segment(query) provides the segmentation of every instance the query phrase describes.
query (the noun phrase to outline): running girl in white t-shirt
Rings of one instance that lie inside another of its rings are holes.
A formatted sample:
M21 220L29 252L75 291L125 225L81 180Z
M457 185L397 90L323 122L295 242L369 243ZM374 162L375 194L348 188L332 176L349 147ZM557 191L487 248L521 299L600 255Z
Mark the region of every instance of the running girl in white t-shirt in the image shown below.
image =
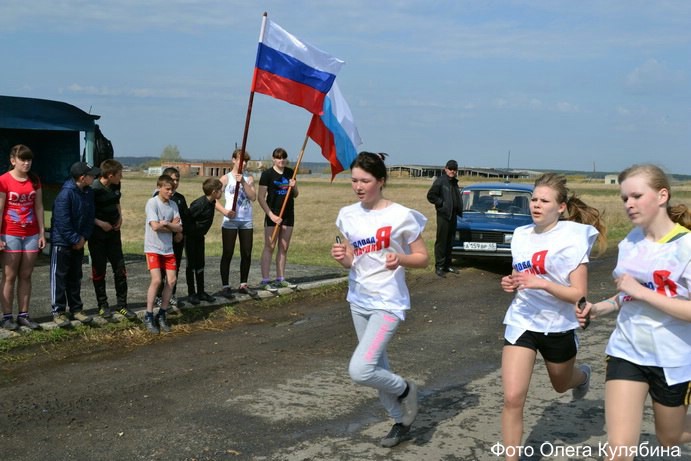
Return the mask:
M516 293L505 317L505 340L502 355L502 378L504 394L502 417L503 442L507 460L517 460L523 434L523 411L538 350L543 357L552 386L559 394L573 388L573 399L582 399L589 389L590 367L586 365L576 366L578 343L575 330L579 325L573 306L587 293L587 285L589 254L594 243L597 239L604 250L606 232L598 211L568 192L565 176L548 173L537 178L530 205L533 224L516 228L511 245L513 273L501 279L502 290Z
M346 242L333 244L331 256L343 266L350 269L348 299L359 344L351 357L349 372L353 382L378 389L381 402L395 423L389 433L380 441L383 447L393 447L404 439L417 414L417 389L415 384L390 371L386 349L400 322L404 320L406 310L410 309L410 296L405 281L405 268L425 268L429 260L426 246L421 236L427 219L420 213L384 198L383 194L387 173L382 154L361 152L351 166L352 187L359 201L340 210L336 223Z
M685 205L670 206L671 192L669 179L659 167L652 165L634 165L619 174L620 190L626 213L635 227L620 244L617 265L613 273L618 291L614 296L594 304L586 303L585 308L577 313L582 324L588 314L593 319L612 312L618 311L616 326L606 347L607 359L605 394L605 417L609 443L608 460L633 459L639 440L646 396L651 396L657 439L662 446L671 446L691 442L691 417L687 412L691 397L691 238L691 213Z

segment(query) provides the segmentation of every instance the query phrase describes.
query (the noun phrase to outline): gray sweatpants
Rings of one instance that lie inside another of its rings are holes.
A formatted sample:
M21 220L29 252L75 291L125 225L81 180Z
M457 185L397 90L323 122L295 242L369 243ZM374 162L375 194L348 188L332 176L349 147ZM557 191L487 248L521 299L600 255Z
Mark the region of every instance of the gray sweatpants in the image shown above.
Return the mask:
M398 397L405 391L406 381L401 377L391 372L387 358L386 349L401 320L391 313L381 310L367 310L351 304L351 311L354 325L359 342L351 358L349 366L349 374L355 383L375 388L379 391L379 398L387 412L397 423L401 422L402 412Z

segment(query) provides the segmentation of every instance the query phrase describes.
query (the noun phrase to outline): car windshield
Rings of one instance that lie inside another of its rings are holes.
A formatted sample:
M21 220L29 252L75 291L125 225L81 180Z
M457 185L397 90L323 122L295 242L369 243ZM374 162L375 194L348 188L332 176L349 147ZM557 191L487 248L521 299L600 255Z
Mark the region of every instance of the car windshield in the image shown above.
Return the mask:
M531 197L531 193L527 191L506 190L494 189L477 189L473 190L463 190L463 210L480 212L499 213L530 214L529 205Z

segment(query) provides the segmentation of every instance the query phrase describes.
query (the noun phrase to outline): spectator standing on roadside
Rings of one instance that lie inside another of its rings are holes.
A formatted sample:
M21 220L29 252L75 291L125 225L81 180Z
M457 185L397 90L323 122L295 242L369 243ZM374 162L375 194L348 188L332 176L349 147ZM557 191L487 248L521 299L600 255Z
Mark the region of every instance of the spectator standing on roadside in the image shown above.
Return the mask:
M572 388L573 399L582 399L589 390L591 370L588 365L576 366L578 341L575 331L579 324L573 307L587 292L589 255L594 242L598 240L602 251L606 242L606 231L598 210L588 206L567 189L565 176L547 173L536 179L530 206L533 224L519 227L514 231L511 246L513 273L501 279L501 286L504 291L516 294L504 318L505 338L502 356L502 377L504 400L501 420L504 447L507 460L517 460L523 436L523 413L538 350L543 357L552 386L560 394Z
M280 288L296 288L295 284L291 283L285 279L285 269L287 261L287 255L294 224L294 200L299 194L294 175L293 169L287 167L288 155L285 149L278 147L272 153L273 166L261 173L258 194L258 201L265 213L264 241L265 241L261 259L262 289L275 293ZM276 257L276 279L271 283L270 278L270 269L274 246L278 246ZM271 241L275 226L279 226L276 241ZM279 217L286 195L287 201L283 216Z
M669 178L658 166L646 164L632 166L619 174L620 194L627 214L634 227L620 243L617 264L613 273L617 289L615 296L593 304L587 303L577 314L583 326L588 316L592 319L617 311L616 326L606 347L607 361L605 388L605 417L608 442L615 456L607 456L611 460L633 459L633 449L638 447L645 403L649 394L651 398L656 436L661 445L668 447L691 442L691 415L687 414L691 395L691 213L685 204L670 205L671 189Z
M122 216L120 203L121 195L121 183L123 167L121 163L113 159L107 159L100 164L101 175L91 186L94 192L95 214L95 226L88 244L92 265L92 279L100 315L107 320L113 318L113 312L108 302L106 287L106 280L107 264L110 263L112 269L117 303L117 311L129 320L136 320L136 314L128 308L127 300L128 290L127 275L122 246L121 236Z
M205 278L204 274L205 262L205 236L213 223L217 201L222 196L223 186L221 181L215 178L208 178L203 183L202 187L204 195L194 200L190 205L187 225L184 229L187 261L186 266L186 277L188 288L188 301L197 306L201 301L212 302L216 299L205 291Z
M173 244L173 235L184 232L179 212L176 203L171 200L175 192L175 181L170 176L162 175L157 180L158 193L147 201L145 208L146 219L145 230L144 250L151 279L147 293L146 308L144 324L149 332L157 334L161 331L167 332L171 330L167 320L167 312L174 287L177 281L176 259ZM161 290L161 305L158 313L154 318L154 307L156 295Z
M390 370L386 349L410 305L410 296L405 280L405 268L425 268L429 260L426 247L421 235L427 220L422 214L385 198L382 193L388 177L383 154L361 152L351 166L351 184L360 202L341 208L335 223L345 239L344 244L337 240L331 250L332 257L344 267L350 269L347 299L358 339L358 344L350 360L349 369L350 376L356 383L378 389L380 400L389 415L395 422L390 431L379 443L386 448L396 446L405 438L418 412L417 388L414 382L405 379Z
M0 325L7 330L16 330L20 325L35 330L41 327L29 317L29 312L32 284L31 277L39 251L45 247L44 214L41 183L38 176L31 172L33 153L27 146L19 144L13 147L10 152L10 169L0 177L0 227L0 256L2 267L2 278L0 282L0 302L3 314ZM13 305L16 287L18 314L16 324L13 318Z
M84 249L86 242L92 235L95 215L94 194L90 186L100 174L100 169L83 162L75 162L70 169L71 179L66 181L54 201L51 222L51 260L50 264L51 284L51 303L55 323L60 327L69 327L71 319L67 312L67 306L72 318L86 324L94 320L91 316L84 313L81 295L82 266L84 257Z
M162 174L168 176L173 179L174 191L173 196L170 198L177 206L181 219L181 223L184 229L188 216L188 207L185 196L178 191L180 179L180 174L178 169L174 167L168 167L163 170ZM183 251L185 247L184 236L183 232L176 232L173 236L173 248L176 264L176 281L181 267ZM179 307L183 307L185 305L176 298L177 285L174 285L172 294L169 305L173 312L177 311ZM163 286L161 286L157 293L155 303L157 307L161 307ZM168 283L165 277L165 272L162 268L162 275L164 278L164 283ZM155 191L153 195L156 196L159 191Z
M435 246L435 272L440 277L445 277L446 272L455 273L456 271L452 266L452 247L453 239L456 229L456 217L462 213L462 202L457 181L458 165L455 160L450 160L446 163L443 174L436 178L427 195L427 200L435 206L437 224Z
M234 297L230 286L229 277L230 266L234 252L236 240L240 242L240 282L238 293L255 296L257 292L248 287L248 280L251 263L253 240L253 209L252 202L256 200L257 194L254 183L254 177L243 170L243 174L238 173L238 158L242 151L236 148L232 155L233 166L231 171L220 178L225 192L225 205L217 201L216 208L224 217L221 229L223 250L220 265L220 272L222 284L221 295L230 300ZM244 165L250 160L250 155L244 151L243 160ZM238 193L235 210L232 210L236 189Z

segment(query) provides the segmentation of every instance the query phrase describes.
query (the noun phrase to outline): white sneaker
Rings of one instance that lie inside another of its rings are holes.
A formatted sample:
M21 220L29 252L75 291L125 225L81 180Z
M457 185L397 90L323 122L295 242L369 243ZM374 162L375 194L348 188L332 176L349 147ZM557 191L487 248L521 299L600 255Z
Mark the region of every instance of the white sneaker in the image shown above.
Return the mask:
M591 368L588 364L583 364L579 366L580 370L584 372L586 376L586 381L572 389L572 396L574 400L579 400L584 398L589 391L591 374Z
M401 398L400 402L403 414L401 423L405 426L411 426L417 416L418 410L418 404L417 387L415 383L411 381L407 381L408 389L408 393L405 398Z

